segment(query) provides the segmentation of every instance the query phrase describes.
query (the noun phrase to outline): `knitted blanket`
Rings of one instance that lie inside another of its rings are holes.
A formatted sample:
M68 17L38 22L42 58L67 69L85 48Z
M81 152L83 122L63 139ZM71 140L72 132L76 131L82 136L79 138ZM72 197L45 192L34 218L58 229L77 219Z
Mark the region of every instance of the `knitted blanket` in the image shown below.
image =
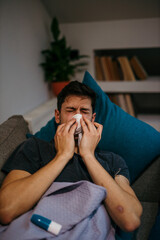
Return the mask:
M0 240L37 240L41 239L72 240L111 240L115 239L114 235L115 235L114 229L111 224L110 218L108 215L102 202L106 196L106 192L105 188L96 185L87 181L81 181L74 183L70 183L54 182L46 192L35 207L31 210L12 221L9 225L5 226L0 225ZM62 227L58 236L52 234L33 224L30 220L33 214L37 214L41 215L58 223L62 225Z

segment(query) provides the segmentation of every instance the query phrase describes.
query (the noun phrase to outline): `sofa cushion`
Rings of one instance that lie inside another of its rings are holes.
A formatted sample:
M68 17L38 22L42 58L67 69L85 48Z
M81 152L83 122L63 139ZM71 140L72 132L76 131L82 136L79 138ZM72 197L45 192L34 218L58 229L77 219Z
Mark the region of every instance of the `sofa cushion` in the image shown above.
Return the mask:
M149 238L149 240L159 240L160 236L160 206L158 212L155 223L151 231Z
M160 202L160 162L160 157L156 158L151 164L141 175L133 184L132 187L136 194L139 200L145 202Z
M158 211L158 203L146 202L141 202L143 209L143 211L141 219L141 224L139 228L136 232L134 239L139 240L148 240L151 230L154 225ZM155 238L151 239L153 240Z
M17 115L10 117L10 118L0 125L0 169L1 169L4 163L15 149L16 147L26 139L26 133L29 132L28 125L26 121L24 120L23 116L19 115ZM4 175L0 170L0 186L4 176Z

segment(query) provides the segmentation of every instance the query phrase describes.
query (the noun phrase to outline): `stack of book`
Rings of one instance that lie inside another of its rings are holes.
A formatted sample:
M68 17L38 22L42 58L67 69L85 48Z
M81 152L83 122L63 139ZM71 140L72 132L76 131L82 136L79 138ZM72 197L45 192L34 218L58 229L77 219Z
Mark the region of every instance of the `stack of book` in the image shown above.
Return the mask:
M144 80L148 77L147 73L142 65L139 60L137 56L133 56L130 60L127 56L120 56L116 58L114 58L110 56L95 56L95 67L96 79L99 81L131 81ZM112 95L109 95L110 99L116 104L122 108L123 110L127 112L131 115L135 117L135 113L134 108L130 94L116 94Z
M130 81L143 80L147 79L148 75L144 68L140 62L137 56L134 56L131 58L129 60L127 56L120 56L116 58L114 58L110 56L95 56L95 64L96 76L97 80L104 81L121 81L119 80Z

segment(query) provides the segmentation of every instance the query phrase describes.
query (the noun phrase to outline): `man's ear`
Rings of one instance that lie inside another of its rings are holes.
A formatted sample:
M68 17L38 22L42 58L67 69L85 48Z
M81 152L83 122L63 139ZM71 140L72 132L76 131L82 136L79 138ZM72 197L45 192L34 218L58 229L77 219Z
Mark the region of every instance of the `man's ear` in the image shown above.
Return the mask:
M92 122L94 122L96 117L96 113L93 113L92 118Z
M55 109L55 120L58 125L60 122L60 113L58 109Z

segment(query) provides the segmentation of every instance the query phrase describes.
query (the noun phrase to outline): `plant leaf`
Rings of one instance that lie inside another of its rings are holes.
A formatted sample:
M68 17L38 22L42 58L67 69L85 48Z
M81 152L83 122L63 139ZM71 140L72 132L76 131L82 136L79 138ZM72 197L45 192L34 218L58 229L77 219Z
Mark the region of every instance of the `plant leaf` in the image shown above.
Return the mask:
M58 41L59 36L60 34L59 25L58 21L56 17L54 17L51 24L51 31L53 35L54 40L57 41Z

